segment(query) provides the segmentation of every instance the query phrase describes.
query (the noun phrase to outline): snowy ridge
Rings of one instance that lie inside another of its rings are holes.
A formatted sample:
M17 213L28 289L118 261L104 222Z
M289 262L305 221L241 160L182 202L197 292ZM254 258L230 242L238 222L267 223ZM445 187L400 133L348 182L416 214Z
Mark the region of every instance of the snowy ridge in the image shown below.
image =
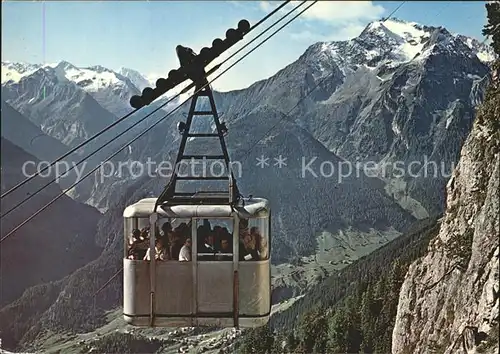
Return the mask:
M480 42L476 39L468 37L458 34L456 34L455 37L463 41L477 56L481 61L486 63L493 62L497 57L493 49L490 45Z
M150 87L154 85L155 85L156 80L152 78L146 77L137 71L133 69L122 67L117 72L125 77L126 77L141 91L146 87Z
M90 94L108 90L123 92L124 93L128 92L128 95L140 93L146 87L155 87L157 78L168 76L162 75L146 76L133 69L122 67L117 72L99 65L80 68L66 61L61 61L57 63L45 64L15 63L17 62L2 61L2 85L14 84L19 82L23 77L27 77L33 74L38 70L48 68L54 69L58 79L64 82L72 82ZM190 83L186 82L168 92L166 99L170 98L178 93ZM191 89L190 92L183 93L170 104L177 104L187 99L193 91ZM128 97L123 100L128 106Z
M33 64L21 62L2 61L1 76L1 82L2 84L6 83L10 81L17 84L22 77L30 75L43 66L39 64Z
M322 42L319 47L320 62L325 65L319 65L319 71L328 71L327 61L333 61L338 66L344 76L355 71L361 66L371 69L384 64L390 67L394 67L406 62L414 60L422 60L432 48L426 46L430 39L434 28L426 27L414 22L407 22L396 19L389 19L385 21L374 21L367 25L367 26L358 37L346 41Z
M98 78L94 71L87 69L71 69L65 72L65 76L68 80L76 83L77 85L82 86L88 91L97 91L101 88L106 86L110 86L114 84L119 84L121 83L113 73L101 73Z
M30 75L42 68L53 68L61 81L69 81L74 83L88 92L95 92L108 87L116 85L121 86L125 86L131 83L135 86L135 83L126 76L98 65L90 67L79 68L69 62L63 61L53 64L47 64L43 65L39 64L15 63L4 61L2 63L2 84L7 84L10 80L13 84L19 82L22 78ZM135 72L137 77L141 75L137 72ZM142 80L148 81L142 77Z
M394 53L400 56L400 61L409 61L416 57L415 56L421 52L427 39L430 37L430 33L422 29L422 26L416 23L406 23L398 20L390 19L384 22L380 21L371 23L369 27L375 34L381 37L390 37L389 40L391 40L395 43Z
M472 38L458 34L452 34L442 27L434 27L426 26L413 22L408 22L393 18L382 21L376 21L369 23L358 37L346 41L322 42L317 44L318 72L327 72L331 61L338 65L344 76L356 70L361 66L371 69L384 65L389 68L413 61L421 61L426 59L432 54L445 51L470 57L475 56L484 64L493 61L496 57L491 47Z

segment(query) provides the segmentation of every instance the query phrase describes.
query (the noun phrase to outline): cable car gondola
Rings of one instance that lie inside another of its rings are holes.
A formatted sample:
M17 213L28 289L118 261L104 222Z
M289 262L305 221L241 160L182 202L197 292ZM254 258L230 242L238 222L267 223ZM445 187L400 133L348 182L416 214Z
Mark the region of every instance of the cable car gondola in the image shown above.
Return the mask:
M220 123L211 89L207 82L205 69L186 70L195 85L195 94L192 99L187 121L183 124L182 137L176 163L176 167L182 160L210 159L223 161L228 170L227 177L194 177L179 176L177 167L159 198L145 198L124 209L124 290L123 315L126 322L134 326L149 327L194 327L198 326L251 328L264 325L268 322L271 310L270 237L270 208L267 200L260 198L242 198L236 185L236 181L229 167L229 158L224 139L227 130L224 123ZM216 138L220 140L221 155L187 155L183 152L190 137ZM181 180L192 180L198 183L209 180L227 181L227 191L199 190L191 193L177 191L177 183ZM217 133L190 133L193 116L213 116ZM196 111L197 98L207 96L211 111Z
M123 314L125 319L129 324L137 326L174 327L206 326L223 327L257 327L266 324L269 318L271 306L270 297L270 269L269 250L263 259L246 259L240 253L239 231L245 229L238 226L243 219L251 227L259 227L261 235L268 245L270 209L267 200L256 198L241 200L241 204L234 207L222 204L204 205L185 204L162 207L155 215L154 208L158 198L146 198L128 207L124 210L126 243L124 262L124 293ZM175 260L157 261L153 256L151 261L128 259L129 237L134 229L139 229L143 226L150 225L150 247L155 241L155 225L169 223L175 230L176 224L189 224L192 243L191 252L191 261L181 261ZM212 254L198 250L201 225L214 219L223 220L234 227L231 252Z

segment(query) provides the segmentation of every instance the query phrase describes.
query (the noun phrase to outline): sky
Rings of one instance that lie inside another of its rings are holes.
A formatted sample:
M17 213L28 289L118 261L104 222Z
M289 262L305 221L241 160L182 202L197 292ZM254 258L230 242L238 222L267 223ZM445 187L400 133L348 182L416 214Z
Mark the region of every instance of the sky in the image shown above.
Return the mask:
M278 5L277 1L55 1L2 1L2 61L22 62L45 64L65 60L79 67L99 65L115 70L125 67L134 69L151 78L165 77L170 69L177 69L179 65L175 52L176 45L180 44L193 48L197 53L203 46L210 46L214 38L224 38L227 28L236 27L239 20L246 19L253 25ZM357 36L370 21L378 20L390 14L402 1L319 1L214 82L213 87L221 92L244 88L259 80L267 78L294 61L311 45L320 41L346 40ZM459 33L484 40L481 31L486 21L486 10L482 1L407 1L392 15L403 20L416 22L427 25L443 26L453 33ZM224 60L280 17L278 12L218 59ZM239 53L221 69L226 68L311 2L302 7ZM285 12L300 2L294 1L285 8Z

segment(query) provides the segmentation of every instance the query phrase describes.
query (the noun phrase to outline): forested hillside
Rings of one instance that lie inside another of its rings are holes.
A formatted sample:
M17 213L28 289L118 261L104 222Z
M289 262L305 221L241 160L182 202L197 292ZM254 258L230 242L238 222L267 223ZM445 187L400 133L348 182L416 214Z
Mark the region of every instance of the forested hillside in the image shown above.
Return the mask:
M269 325L255 330L249 330L237 346L239 353L258 353L291 352L298 353L349 352L375 352L385 353L390 352L392 330L395 318L400 288L409 265L418 258L424 255L430 239L436 235L439 229L439 222L435 219L427 219L417 223L409 232L369 255L343 269L337 274L331 276L311 290L288 310L273 316Z

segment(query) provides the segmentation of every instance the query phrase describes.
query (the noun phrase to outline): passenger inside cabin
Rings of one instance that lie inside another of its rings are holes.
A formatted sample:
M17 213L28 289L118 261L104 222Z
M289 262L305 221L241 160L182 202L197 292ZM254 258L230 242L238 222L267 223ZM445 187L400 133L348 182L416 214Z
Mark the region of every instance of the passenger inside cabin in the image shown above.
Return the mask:
M188 237L189 236L191 232L190 228L187 223L183 222L177 227L176 227L174 231L177 232L184 237Z
M197 252L200 252L200 250L204 249L204 244L205 240L210 232L211 232L211 228L205 224L203 225L198 226L197 231L197 247L199 251Z
M146 253L148 247L147 242L149 242L145 239L141 237L141 231L137 229L134 229L132 233L132 237L130 242L129 244L130 248L128 254L128 259L138 260L142 260L144 257Z
M169 231L167 235L168 239L169 239L171 259L176 260L180 259L179 258L180 251L183 246L183 238L181 234L177 232L173 231Z
M160 236L165 237L167 237L169 232L173 231L172 230L172 227L170 223L169 222L165 222L165 224L164 222L161 228L160 235Z
M203 227L207 230L211 230L211 224L209 220L207 219L203 219Z
M129 241L129 246L131 247L135 245L140 241L141 232L139 229L136 229L132 230L132 235Z
M213 228L213 232L214 232L216 238L221 236L223 228L219 225L215 225Z
M265 239L261 234L258 228L259 227L251 227L250 232L251 238L255 240L255 242L256 250L259 256L259 259L264 260L268 258L268 252L267 243Z
M191 238L187 238L183 246L180 250L179 257L179 261L191 261Z
M239 231L240 239L243 240L243 239L248 232L249 234L248 225L248 219L241 219L239 225Z
M217 248L218 253L216 256L216 260L221 261L232 261L232 247L228 236L224 234L220 240L220 244Z
M160 260L162 261L169 260L169 255L167 249L165 245L165 239L161 237L160 237L156 239L155 244L155 260ZM148 262L151 258L150 252L151 248L148 248L145 255L144 260L148 260Z
M204 244L203 242L202 247L199 251L199 253L215 253L217 252L215 246L215 235L214 231L209 231L207 235L204 240Z
M260 259L260 257L258 253L256 248L256 244L255 235L251 235L250 232L249 232L244 235L243 240L240 240L240 248L239 253L240 251L240 261L246 260L251 261L249 260L255 261Z
M221 242L220 249L222 253L232 253L232 249L231 244L228 237L224 235L221 240Z

